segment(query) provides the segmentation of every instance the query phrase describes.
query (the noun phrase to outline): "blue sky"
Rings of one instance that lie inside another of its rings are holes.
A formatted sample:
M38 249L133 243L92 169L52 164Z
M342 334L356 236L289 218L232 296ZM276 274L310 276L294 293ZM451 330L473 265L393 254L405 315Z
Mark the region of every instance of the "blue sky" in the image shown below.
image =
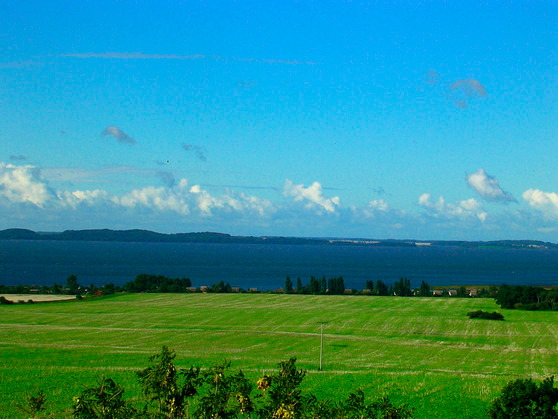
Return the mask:
M539 239L557 242L558 227L557 124L558 2L423 2L269 1L101 2L0 2L0 228L22 227L45 231L92 228L142 228L164 232L211 231L248 235L487 240L498 239Z

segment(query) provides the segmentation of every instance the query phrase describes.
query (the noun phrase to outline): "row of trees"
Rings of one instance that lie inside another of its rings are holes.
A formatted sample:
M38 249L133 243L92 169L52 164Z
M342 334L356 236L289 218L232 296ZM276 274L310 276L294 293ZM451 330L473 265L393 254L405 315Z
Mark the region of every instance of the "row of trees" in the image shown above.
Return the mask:
M188 292L188 288L192 286L191 280L188 278L170 278L162 275L140 274L135 277L134 280L126 283L123 288L125 291L134 293L143 292L177 293L183 293Z
M539 310L551 310L558 311L558 289L547 290L541 287L527 286L511 286L504 284L500 286L496 295L496 303L503 308L510 309Z
M418 289L412 288L410 280L406 278L401 278L393 284L388 285L381 280L367 280L364 287L368 294L380 296L449 296L448 290L442 290L438 293L434 293L429 284L423 280ZM284 289L286 293L308 294L319 295L325 294L336 295L344 294L346 289L343 278L341 277L328 279L327 281L325 277L317 278L311 275L309 284L304 285L300 278L297 278L296 285L296 289L293 285L291 278L287 275ZM482 297L495 297L497 291L497 287L492 286L488 289L482 289L478 290L477 296ZM462 286L456 289L454 296L463 298L470 297L466 287Z
M309 284L303 286L302 280L297 277L296 288L293 288L293 283L289 276L286 276L284 291L289 294L292 293L303 294L322 295L326 294L335 295L339 295L344 294L345 288L344 279L341 277L337 277L326 280L325 276L320 279L311 275Z
M45 294L68 295L76 295L93 294L97 292L104 294L113 294L122 291L122 288L112 283L108 283L98 287L92 283L88 288L78 283L78 279L76 275L72 274L66 278L66 285L55 283L51 286L41 285L43 286L26 285L22 284L13 286L8 286L0 284L0 293L5 294Z

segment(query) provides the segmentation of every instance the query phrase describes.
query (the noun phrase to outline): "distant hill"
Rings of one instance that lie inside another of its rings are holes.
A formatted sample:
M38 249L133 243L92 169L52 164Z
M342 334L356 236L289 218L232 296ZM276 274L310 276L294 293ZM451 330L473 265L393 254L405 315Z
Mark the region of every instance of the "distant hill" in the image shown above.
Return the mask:
M181 243L219 243L242 244L273 244L362 246L435 247L444 246L486 248L526 248L539 249L558 248L558 244L547 242L527 240L472 241L425 241L403 240L337 239L285 237L275 236L233 236L228 234L213 232L199 232L168 234L139 229L125 230L98 229L84 230L68 230L61 232L36 232L26 229L13 228L0 231L0 240L32 240L65 241L99 241L122 242L158 242Z

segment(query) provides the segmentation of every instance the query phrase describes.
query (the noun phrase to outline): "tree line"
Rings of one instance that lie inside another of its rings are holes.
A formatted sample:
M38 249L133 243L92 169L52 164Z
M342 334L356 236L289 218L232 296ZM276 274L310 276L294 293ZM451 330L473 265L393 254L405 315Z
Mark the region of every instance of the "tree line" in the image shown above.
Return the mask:
M558 289L546 289L541 287L527 286L511 286L503 283L499 288L495 297L497 304L501 307L507 309L540 310L549 310L558 311Z

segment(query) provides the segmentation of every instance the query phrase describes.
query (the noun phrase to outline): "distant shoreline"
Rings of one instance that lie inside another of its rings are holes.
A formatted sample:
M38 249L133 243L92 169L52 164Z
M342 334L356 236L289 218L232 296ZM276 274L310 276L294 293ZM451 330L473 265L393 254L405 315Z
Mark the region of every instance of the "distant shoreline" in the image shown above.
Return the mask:
M61 232L37 232L27 229L13 228L0 231L0 240L64 241L120 242L175 243L220 243L224 244L295 245L340 246L407 247L454 247L471 248L534 249L558 249L558 243L528 240L465 241L437 240L411 240L346 238L316 238L269 236L235 236L223 233L211 232L197 232L168 234L139 229L125 230L98 229L86 230L68 230Z

